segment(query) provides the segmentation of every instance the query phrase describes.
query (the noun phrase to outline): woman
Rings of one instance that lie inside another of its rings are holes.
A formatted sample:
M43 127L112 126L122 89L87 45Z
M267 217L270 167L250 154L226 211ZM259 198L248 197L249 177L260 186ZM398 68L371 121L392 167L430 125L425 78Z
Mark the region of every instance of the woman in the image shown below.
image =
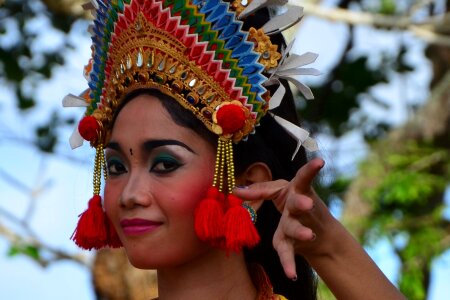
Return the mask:
M257 23L248 19L243 27L237 16L243 17L258 6L258 1L246 8L238 0L230 4L217 0L185 2L136 0L129 3L102 1L93 2L96 16L92 63L87 68L90 90L85 93L83 99L71 96L65 102L86 103L87 111L77 130L97 151L94 175L94 197L90 200L88 210L82 214L73 238L78 245L86 249L123 246L131 263L138 268L158 269L159 299L284 299L316 299L313 267L339 299L403 299L354 239L330 213L311 187L311 183L325 163L319 158L306 163L305 148L314 148L314 143L303 130L285 120L294 121L292 96L284 84L267 92L265 87L278 83L280 78L292 79L287 75L311 59L311 55L282 57L267 35L270 25L261 31L247 25ZM101 172L105 166L107 174L103 205L100 195ZM287 17L283 17L270 26L277 28ZM257 20L268 16L267 10L261 15L255 14ZM294 80L307 96L309 90ZM287 12L291 15L299 12L295 9ZM295 153L301 143L300 153Z

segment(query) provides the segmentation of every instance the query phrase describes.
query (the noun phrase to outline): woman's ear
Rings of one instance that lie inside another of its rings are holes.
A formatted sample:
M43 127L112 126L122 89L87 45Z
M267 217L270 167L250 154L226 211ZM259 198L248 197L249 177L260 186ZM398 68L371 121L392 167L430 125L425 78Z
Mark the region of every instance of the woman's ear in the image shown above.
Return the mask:
M236 186L248 186L254 183L272 181L272 174L270 168L265 163L259 162L255 162L248 167L243 173L236 177ZM258 210L261 206L265 200L261 200L259 201L255 201L249 202L253 209Z
M260 162L256 162L252 164L243 172L243 173L236 177L236 184L242 186L247 186L253 184L253 183L271 181L272 179L272 174L270 168L264 163Z

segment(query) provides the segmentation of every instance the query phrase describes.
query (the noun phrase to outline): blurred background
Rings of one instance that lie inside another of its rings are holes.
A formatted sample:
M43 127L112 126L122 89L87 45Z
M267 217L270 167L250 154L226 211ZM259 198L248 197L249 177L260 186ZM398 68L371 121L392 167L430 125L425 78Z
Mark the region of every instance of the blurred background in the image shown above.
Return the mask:
M450 0L362 0L293 1L304 6L305 17L297 28L295 53L316 52L320 56L312 66L322 71L322 76L300 79L313 89L315 100L307 101L298 96L298 109L304 125L310 130L320 144L320 155L328 162L316 189L332 210L363 245L389 278L410 299L449 299L450 255ZM69 240L77 221L91 195L94 151L87 145L72 151L67 140L84 111L76 108L62 109L61 100L68 93L78 94L88 87L81 72L90 55L89 16L80 8L85 0L0 0L0 299L147 299L154 295L155 273L138 271L130 267L121 251L81 252ZM334 299L324 285L320 286L320 299Z

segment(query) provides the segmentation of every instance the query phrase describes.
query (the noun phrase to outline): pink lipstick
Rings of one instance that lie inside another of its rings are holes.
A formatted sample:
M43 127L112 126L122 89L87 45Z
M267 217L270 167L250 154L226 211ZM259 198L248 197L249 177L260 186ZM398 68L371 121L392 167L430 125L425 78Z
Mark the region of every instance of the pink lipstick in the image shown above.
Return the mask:
M139 219L135 218L137 219L123 219L120 223L121 226L123 230L126 235L136 235L150 232L155 230L163 223L161 222L157 222L143 219Z

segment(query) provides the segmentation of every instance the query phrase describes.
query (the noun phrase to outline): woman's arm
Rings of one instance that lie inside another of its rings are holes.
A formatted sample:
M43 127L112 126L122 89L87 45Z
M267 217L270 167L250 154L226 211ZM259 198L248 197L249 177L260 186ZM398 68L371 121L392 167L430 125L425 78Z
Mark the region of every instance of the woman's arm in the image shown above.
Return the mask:
M289 182L282 180L252 184L248 189L235 189L234 194L247 200L272 199L282 215L279 225L275 233L273 243L287 276L292 279L296 279L294 254L303 255L338 299L406 299L403 295L393 286L360 245L343 226L340 222L333 217L324 203L315 193L311 186L313 180L325 163L320 159L314 159L301 168L293 179Z

